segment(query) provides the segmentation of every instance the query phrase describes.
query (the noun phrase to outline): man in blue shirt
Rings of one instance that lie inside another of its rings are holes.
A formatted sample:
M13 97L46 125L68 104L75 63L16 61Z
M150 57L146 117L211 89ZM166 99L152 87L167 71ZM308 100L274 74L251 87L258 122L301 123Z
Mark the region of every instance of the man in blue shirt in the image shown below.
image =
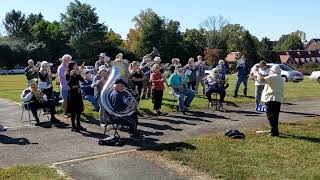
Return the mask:
M250 73L250 69L248 65L244 56L239 61L236 68L238 73L238 77L236 86L235 88L233 97L236 98L238 96L238 92L240 84L243 83L244 87L244 91L243 92L245 97L247 97L247 83L248 77Z
M121 112L134 105L130 104L130 103L127 96L126 95L125 91L124 91L127 84L121 79L118 79L114 84L114 88L112 92L110 94L110 99L111 105L116 112ZM110 121L114 124L120 124L125 126L129 126L129 131L131 139L132 138L138 138L137 128L138 122L138 116L136 112L134 112L130 115L122 117L118 117L111 115Z
M184 74L183 69L184 68L180 65L179 64L176 68L175 73L173 73L170 77L168 81L168 83L173 89L175 93L175 96L177 96L179 103L179 111L185 114L186 111L188 111L188 107L189 109L191 103L195 96L195 91L191 90L187 87L188 77ZM186 100L185 98L186 96Z

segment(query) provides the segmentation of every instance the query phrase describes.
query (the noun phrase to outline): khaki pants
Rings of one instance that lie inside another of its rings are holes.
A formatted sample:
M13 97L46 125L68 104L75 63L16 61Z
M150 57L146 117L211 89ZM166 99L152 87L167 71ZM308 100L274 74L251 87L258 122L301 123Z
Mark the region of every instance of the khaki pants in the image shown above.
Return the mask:
M201 80L205 77L203 76L197 76L196 85L196 91L195 89L196 94L198 94L198 90L200 83L202 87L202 93L205 94L205 85L204 80Z

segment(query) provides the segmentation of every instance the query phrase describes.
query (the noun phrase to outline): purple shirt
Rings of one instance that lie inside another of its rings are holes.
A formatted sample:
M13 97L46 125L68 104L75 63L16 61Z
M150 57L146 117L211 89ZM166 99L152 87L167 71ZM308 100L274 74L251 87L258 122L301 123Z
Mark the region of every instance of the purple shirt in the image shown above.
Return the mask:
M67 66L66 66L62 64L58 67L58 71L57 71L60 81L60 88L63 90L68 90L68 86L65 73L66 73Z

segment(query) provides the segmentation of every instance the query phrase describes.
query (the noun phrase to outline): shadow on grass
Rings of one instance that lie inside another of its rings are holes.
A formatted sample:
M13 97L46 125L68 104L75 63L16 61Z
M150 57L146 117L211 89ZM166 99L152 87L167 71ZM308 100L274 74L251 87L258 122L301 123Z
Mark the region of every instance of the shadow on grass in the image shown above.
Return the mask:
M304 136L300 136L292 134L281 133L281 134L280 138L289 139L289 138L293 139L302 140L315 143L320 143L320 138L310 137Z
M281 113L285 113L297 115L301 115L307 117L319 117L320 115L320 114L308 113L299 112L287 111L281 111Z
M181 151L186 149L187 150L195 150L196 148L196 147L190 144L182 142L174 142L172 143L163 143L153 146L145 147L141 147L137 149L140 151L148 150L157 151Z
M39 144L37 143L30 143L30 141L26 138L15 138L4 135L1 135L0 133L0 143L5 144L11 144L22 145L35 144Z

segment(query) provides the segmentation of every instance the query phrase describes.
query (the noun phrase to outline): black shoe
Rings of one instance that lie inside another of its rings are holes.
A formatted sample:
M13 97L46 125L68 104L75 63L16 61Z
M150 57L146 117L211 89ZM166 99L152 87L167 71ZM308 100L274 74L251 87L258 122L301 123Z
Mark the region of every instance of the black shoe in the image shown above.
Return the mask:
M234 98L237 98L237 95L233 95Z
M142 94L141 99L145 99L145 95L143 95Z
M184 116L186 114L186 110L181 110L181 112Z
M86 131L86 128L85 128L80 125L78 128L79 131Z
M167 113L163 113L159 111L157 113L158 116L164 116L169 114Z
M36 122L35 126L40 126L40 122Z
M71 131L75 132L79 132L81 131L77 128L73 127L72 126Z
M130 138L134 139L138 139L142 138L143 135L141 133L137 132L135 133L130 133Z

